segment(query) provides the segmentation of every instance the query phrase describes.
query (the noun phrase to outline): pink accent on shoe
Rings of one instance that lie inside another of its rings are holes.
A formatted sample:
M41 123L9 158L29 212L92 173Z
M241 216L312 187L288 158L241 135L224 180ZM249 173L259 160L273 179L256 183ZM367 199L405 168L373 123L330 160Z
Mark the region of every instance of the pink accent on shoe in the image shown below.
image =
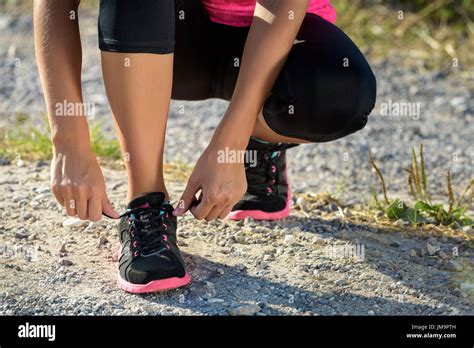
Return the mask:
M136 241L135 242L134 240L133 245L135 248L138 246L138 242Z
M163 235L164 242L165 241L169 240L168 239L167 235Z
M291 206L290 208L291 202L291 189L289 183L287 174L287 170L285 168L285 177L288 184L287 198L285 207L283 210L275 212L266 212L259 210L238 210L230 212L227 217L232 220L242 220L246 218L246 217L250 217L254 220L275 220L282 219L286 217L290 214Z
M169 290L184 286L190 283L191 279L190 275L186 272L184 277L180 278L176 277L158 280L152 281L146 284L135 284L128 282L121 277L118 272L117 286L121 289L127 292L132 293L145 293L163 291Z
M150 208L149 203L145 203L141 205L140 204L139 208L149 208L149 206Z

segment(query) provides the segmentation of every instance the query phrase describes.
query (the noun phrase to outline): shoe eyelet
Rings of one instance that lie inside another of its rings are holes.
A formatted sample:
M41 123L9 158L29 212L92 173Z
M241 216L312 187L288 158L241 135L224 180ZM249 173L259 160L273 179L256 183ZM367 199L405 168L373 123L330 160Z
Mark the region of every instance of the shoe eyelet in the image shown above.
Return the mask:
M134 257L138 257L138 252L136 251L133 253Z
M138 244L137 241L134 241L133 244L134 248L137 248Z

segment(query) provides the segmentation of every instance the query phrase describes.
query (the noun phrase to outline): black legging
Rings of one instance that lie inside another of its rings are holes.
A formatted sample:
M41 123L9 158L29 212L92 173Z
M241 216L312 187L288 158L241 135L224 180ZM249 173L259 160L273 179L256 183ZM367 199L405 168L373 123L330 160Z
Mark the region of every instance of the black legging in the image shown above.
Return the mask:
M376 93L376 79L368 63L356 45L336 26L316 15L307 13L296 39L302 41L294 45L263 107L263 115L269 126L280 135L316 142L326 142L341 138L363 128L367 122L367 117L375 105ZM236 83L241 59L249 27L233 27L212 22L200 0L101 0L99 22L99 43L101 51L166 54L174 52L174 69L172 98L182 100L202 100L210 98L219 98L230 100Z

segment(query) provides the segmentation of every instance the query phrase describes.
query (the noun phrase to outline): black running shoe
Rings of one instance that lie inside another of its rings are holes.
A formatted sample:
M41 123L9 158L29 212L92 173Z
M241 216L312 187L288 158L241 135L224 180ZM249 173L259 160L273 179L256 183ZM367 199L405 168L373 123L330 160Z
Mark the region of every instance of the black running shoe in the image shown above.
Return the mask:
M190 275L186 272L184 263L178 247L176 234L177 220L172 214L174 208L168 203L164 202L165 194L156 192L135 199L130 202L124 215L120 220L119 229L121 245L121 253L119 261L118 287L128 292L135 293L143 293L168 290L186 285L190 282Z
M274 144L261 142L251 138L246 151L257 151L256 163L251 163L251 157L247 154L247 159L245 164L248 189L245 195L233 208L228 217L233 220L239 220L250 217L256 220L270 220L281 219L288 216L290 211L291 193L286 171L286 149L299 145L297 144Z

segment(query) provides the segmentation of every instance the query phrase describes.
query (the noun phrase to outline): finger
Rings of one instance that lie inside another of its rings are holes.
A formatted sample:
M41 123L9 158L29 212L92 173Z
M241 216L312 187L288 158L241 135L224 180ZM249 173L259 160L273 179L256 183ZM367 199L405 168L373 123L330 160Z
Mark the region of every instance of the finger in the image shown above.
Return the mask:
M219 205L216 205L209 213L205 218L206 221L210 221L214 220L219 216L223 209L223 206Z
M112 218L116 219L120 217L120 215L113 207L108 198L106 193L104 192L103 196L102 194L101 205L101 209L104 214L105 215Z
M58 203L64 206L64 199L65 199L62 195L61 191L60 180L58 180L58 177L62 177L60 171L58 174L58 169L56 165L56 161L54 159L51 161L50 172L50 187L52 192Z
M208 216L212 209L214 208L215 204L210 199L206 198L206 193L203 193L203 198L200 203L196 206L195 206L190 209L191 213L195 216L196 219L201 220Z
M62 191L62 195L64 198L64 204L63 204L66 209L66 211L67 215L72 217L77 215L76 208L76 203L73 194L71 185L67 185L63 187Z
M82 220L87 220L88 218L88 200L89 196L87 190L83 188L77 188L77 186L74 190L74 194L75 206L77 214L78 217Z
M64 199L61 194L60 188L56 180L55 179L51 185L51 190L54 196L58 203L64 206Z
M173 211L173 215L178 216L183 214L189 209L192 204L196 199L195 195L196 193L199 189L199 184L190 179L188 182L186 187L181 197L175 210Z
M88 202L88 214L89 220L93 221L97 221L101 219L102 215L102 209L101 198L99 194L95 193L93 193Z
M232 211L233 205L227 205L222 211L219 215L218 218L221 219L226 219L230 212Z

